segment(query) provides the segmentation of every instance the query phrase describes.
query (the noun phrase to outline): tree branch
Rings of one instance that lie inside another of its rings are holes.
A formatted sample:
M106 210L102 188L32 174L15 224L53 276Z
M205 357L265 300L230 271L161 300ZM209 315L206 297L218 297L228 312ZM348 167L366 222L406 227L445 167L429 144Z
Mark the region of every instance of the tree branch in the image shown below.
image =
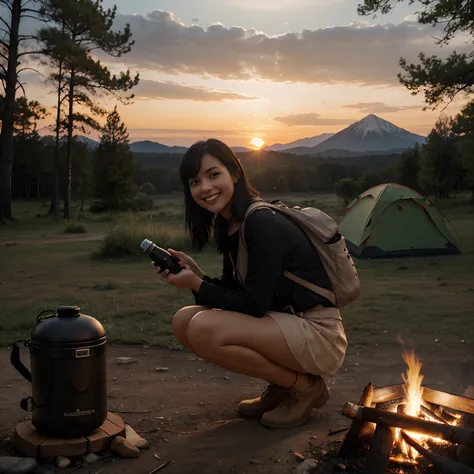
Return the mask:
M4 59L6 61L8 61L8 59L6 55L0 52L0 57Z
M0 0L0 3L4 5L9 9L10 13L12 13L12 8L9 3L8 3L4 0Z
M22 19L24 18L28 18L36 20L40 20L41 19L35 16L27 15L22 15Z
M4 47L4 48L8 50L9 48L8 44L2 40L0 40L0 45Z
M29 8L23 8L22 10L22 14L23 12L30 13L34 13L38 14L38 10Z
M22 83L18 81L18 86L16 88L17 91L20 87L22 90L25 98L26 96L26 92L24 88Z
M44 51L40 50L41 51L26 51L18 54L17 56L18 58L24 56L24 55L35 54L44 54Z
M10 30L11 30L10 26L4 19L0 17L0 21L5 25L7 29L6 33L9 34L10 34Z
M24 71L29 70L33 71L45 78L48 78L44 74L35 69L31 67L26 67L17 71L17 74L19 74Z

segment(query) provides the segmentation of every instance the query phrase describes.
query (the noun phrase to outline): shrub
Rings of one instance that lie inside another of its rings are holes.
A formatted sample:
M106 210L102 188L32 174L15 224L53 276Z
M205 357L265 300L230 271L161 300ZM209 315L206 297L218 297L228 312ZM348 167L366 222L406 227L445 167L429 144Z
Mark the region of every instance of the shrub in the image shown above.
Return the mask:
M149 196L145 194L141 193L138 193L136 197L132 200L131 206L133 210L138 211L149 211L149 210L153 209L154 205L153 199Z
M82 223L78 223L68 222L64 230L64 233L87 233L87 227Z
M142 211L146 211L150 210L154 207L154 203L151 197L143 193L138 193L134 198L130 198L124 199L119 202L111 203L105 200L100 199L93 202L90 207L90 211L93 213L100 213L112 211L124 211L131 210L135 212Z
M93 258L105 259L116 258L143 258L143 253L139 245L145 238L151 240L157 245L165 249L170 248L183 251L192 250L191 241L182 230L172 229L165 229L162 225L158 227L149 222L129 221L123 221L115 228L110 231L105 237L97 252L93 253Z
M350 199L355 198L358 194L360 190L360 184L356 181L351 178L344 178L337 181L334 186L334 190L336 195L344 199L344 201L347 205Z
M147 195L151 195L155 194L155 187L152 183L148 182L141 184L139 191Z
M100 213L108 211L110 206L109 205L105 200L99 199L94 201L93 201L90 206L90 212L95 213Z

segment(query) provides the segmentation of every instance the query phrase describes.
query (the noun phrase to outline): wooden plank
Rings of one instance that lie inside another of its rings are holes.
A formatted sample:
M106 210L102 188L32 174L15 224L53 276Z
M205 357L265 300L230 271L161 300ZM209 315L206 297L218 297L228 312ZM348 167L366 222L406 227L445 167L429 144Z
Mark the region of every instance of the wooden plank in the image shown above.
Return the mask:
M100 428L99 428L90 435L86 436L87 442L88 440L87 451L89 453L95 453L104 450L108 449L110 444L110 438L108 434Z
M435 390L424 386L423 391L423 399L430 403L443 406L449 408L459 411L471 414L474 414L474 400L470 398L465 397Z
M42 443L39 448L40 456L43 457L57 456L61 455L66 457L71 456L78 456L83 454L87 454L87 439L83 437L77 437L79 438L65 439L61 439L49 438Z
M122 418L119 416L111 412L108 412L107 415L106 419L108 420L119 427L119 428L124 430L125 428L125 424Z
M438 437L455 444L460 444L474 447L474 430L466 428L433 422L424 420L420 418L403 414L390 412L383 410L355 405L347 401L342 410L343 415L354 420L362 420L369 421L373 423L381 423L406 430Z
M388 467L391 453L395 436L395 429L389 426L378 424L375 430L372 440L368 456L364 473L367 474L378 474L385 473Z
M463 464L443 456L431 452L422 446L415 440L402 431L401 435L405 442L415 449L429 461L431 462L438 471L444 474L474 474L474 469L471 468Z
M342 442L338 449L337 456L343 458L347 458L357 451L361 449L361 444L363 444L364 439L368 439L374 431L375 425L371 423L367 423L364 421L354 420L351 425ZM358 405L371 407L374 391L373 383L369 383L364 389Z
M401 397L405 396L403 385L399 384L400 385L393 385L379 388L374 390L374 393L372 402L373 404L382 403L394 400Z
M123 429L122 429L107 419L106 419L100 428L110 437L115 437L113 436L122 435L125 431L124 427Z
M14 444L17 449L27 456L33 457L37 457L39 453L39 447L43 441L44 441L48 438L39 433L29 420L17 425L14 430L13 437Z

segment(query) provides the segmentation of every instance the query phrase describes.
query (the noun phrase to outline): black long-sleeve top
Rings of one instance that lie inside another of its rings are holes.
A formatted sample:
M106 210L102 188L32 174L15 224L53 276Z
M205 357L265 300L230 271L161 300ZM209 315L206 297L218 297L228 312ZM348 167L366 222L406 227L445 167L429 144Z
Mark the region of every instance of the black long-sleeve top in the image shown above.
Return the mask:
M290 305L296 313L309 309L317 305L333 306L328 300L284 276L285 270L321 287L331 290L331 284L318 254L307 237L297 225L280 213L267 208L256 209L247 219L244 230L248 253L248 268L244 287L234 278L232 261L237 262L239 230L227 238L224 254L223 275L219 278L210 278L206 275L198 292L194 292L196 304L206 306L244 313L256 317L263 317L267 311L281 311L292 312L287 309Z

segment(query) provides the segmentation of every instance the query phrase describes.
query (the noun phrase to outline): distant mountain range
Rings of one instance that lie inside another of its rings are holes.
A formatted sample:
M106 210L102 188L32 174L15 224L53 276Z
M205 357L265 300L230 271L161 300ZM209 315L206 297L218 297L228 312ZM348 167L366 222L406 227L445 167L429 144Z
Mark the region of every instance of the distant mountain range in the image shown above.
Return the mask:
M341 151L356 153L365 153L369 154L378 153L383 153L400 152L410 147L423 144L425 141L425 137L410 132L372 114L370 114L316 145L311 147L306 147L302 146L286 148L282 150L289 153L298 154L305 154L317 156L328 155L332 151L332 156L341 156Z
M184 154L188 148L183 146L169 146L153 141L146 140L144 141L139 141L131 143L130 146L131 151L135 153L161 153ZM84 136L80 136L77 138L85 143L90 147L94 149L98 146L99 142ZM242 147L232 147L234 152L247 152L252 150L250 148Z
M283 151L293 149L299 147L310 148L315 146L326 140L334 135L334 133L326 133L312 137L301 139L285 144L277 143L265 148L266 149L274 151Z
M397 126L373 114L370 114L337 133L327 133L290 142L285 144L277 143L264 148L265 150L295 154L325 157L346 157L375 154L381 154L400 153L410 147L423 144L425 140L424 136L418 135ZM183 155L188 147L180 146L170 146L147 140L130 143L130 148L135 153L166 153ZM87 143L89 147L94 148L98 146L98 142L87 137L80 136L79 139ZM251 151L248 147L232 147L233 151L241 153Z

